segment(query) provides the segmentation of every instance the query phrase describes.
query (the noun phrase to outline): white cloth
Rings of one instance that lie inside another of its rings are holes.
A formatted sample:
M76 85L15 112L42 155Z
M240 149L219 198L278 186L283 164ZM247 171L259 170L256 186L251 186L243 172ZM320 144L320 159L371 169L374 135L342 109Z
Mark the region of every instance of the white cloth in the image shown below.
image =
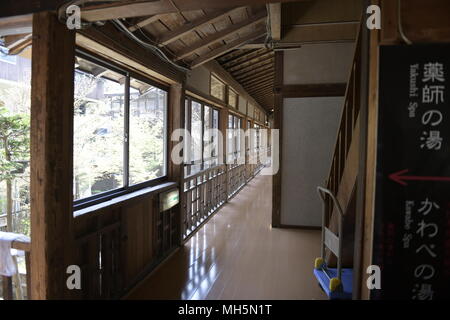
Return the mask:
M0 232L0 275L5 276L10 276L14 275L17 271L16 266L12 257L11 251L15 249L11 249L11 243L18 240L23 241L30 241L29 237L20 234L4 232Z

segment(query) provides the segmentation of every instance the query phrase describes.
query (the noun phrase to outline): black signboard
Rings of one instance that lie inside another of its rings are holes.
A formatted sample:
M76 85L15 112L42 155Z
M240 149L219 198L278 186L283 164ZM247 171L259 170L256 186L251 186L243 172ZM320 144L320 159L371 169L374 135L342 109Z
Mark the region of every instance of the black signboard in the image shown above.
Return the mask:
M450 298L450 45L407 45L402 46L380 46L379 94L378 144L374 233L373 264L381 267L381 290L372 290L371 297L375 299L400 299L429 300Z

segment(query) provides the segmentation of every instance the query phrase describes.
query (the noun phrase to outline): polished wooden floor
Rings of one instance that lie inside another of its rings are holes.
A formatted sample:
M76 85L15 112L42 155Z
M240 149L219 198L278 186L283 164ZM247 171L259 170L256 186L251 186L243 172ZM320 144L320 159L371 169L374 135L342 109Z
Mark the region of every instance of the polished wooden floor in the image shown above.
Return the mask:
M313 266L314 258L320 255L320 232L312 230L288 229L271 228L272 185L270 176L257 176L228 203L223 207L178 251L129 294L128 299L303 299L325 299L313 275Z

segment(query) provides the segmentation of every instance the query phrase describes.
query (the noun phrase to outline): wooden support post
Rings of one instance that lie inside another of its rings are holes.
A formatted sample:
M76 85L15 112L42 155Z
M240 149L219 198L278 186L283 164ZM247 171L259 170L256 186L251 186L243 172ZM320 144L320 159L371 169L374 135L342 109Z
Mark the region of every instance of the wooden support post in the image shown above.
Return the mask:
M67 258L71 253L71 226L73 206L72 186L73 182L73 108L75 33L59 22L55 14L47 12L33 14L32 86L31 93L31 237L31 286L31 299L59 299L67 297L66 276L66 268L70 263Z
M355 229L353 275L353 289L352 291L353 299L360 299L362 287L361 283L366 270L362 270L363 245L364 233L364 215L366 203L366 195L367 179L366 181L367 167L368 117L369 81L369 77L376 74L369 75L370 41L370 31L363 26L361 29L360 49L360 70L355 79L359 84L360 111L359 112L360 139L359 144L359 164L357 181L356 202ZM364 0L365 7L371 4L371 0Z
M228 199L228 166L226 165L227 161L227 133L226 131L228 127L228 109L223 107L220 111L219 120L219 129L222 134L222 145L221 149L219 146L219 159L223 159L222 160L225 165L225 177L226 184L225 182L226 194L226 199Z
M274 96L275 105L274 110L274 129L279 129L279 169L277 173L273 176L273 195L272 206L273 204L272 213L272 227L279 227L281 224L281 177L282 155L282 133L283 105L283 97L281 93L275 93ZM275 88L280 88L283 84L283 53L284 52L280 51L275 53Z
M176 210L175 214L178 215L178 226L179 236L177 240L177 245L182 245L183 233L183 216L185 213L183 208L181 199L183 195L183 164L175 164L172 160L171 154L176 145L178 145L179 141L172 141L171 136L174 131L175 130L184 128L185 103L184 84L180 84L176 83L176 84L171 85L169 92L168 128L168 148L167 152L168 162L168 176L170 181L178 182L180 198L180 204L172 210ZM184 154L180 154L180 156L184 156Z
M182 178L183 164L174 164L171 158L171 154L173 149L178 143L178 141L171 141L171 135L174 130L184 128L184 115L185 111L184 107L185 103L184 89L184 85L178 83L171 85L169 93L169 99L168 122L168 150L167 154L168 158L168 175L170 180L176 182L181 183Z

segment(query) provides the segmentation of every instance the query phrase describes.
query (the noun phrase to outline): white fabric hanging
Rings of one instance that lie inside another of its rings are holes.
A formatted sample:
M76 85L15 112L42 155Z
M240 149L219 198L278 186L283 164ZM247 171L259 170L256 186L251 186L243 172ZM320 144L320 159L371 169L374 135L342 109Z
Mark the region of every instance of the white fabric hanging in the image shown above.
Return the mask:
M14 275L17 271L16 266L12 257L12 253L11 244L14 241L18 241L29 242L30 238L24 235L14 233L4 232L0 232L0 276L10 276Z

